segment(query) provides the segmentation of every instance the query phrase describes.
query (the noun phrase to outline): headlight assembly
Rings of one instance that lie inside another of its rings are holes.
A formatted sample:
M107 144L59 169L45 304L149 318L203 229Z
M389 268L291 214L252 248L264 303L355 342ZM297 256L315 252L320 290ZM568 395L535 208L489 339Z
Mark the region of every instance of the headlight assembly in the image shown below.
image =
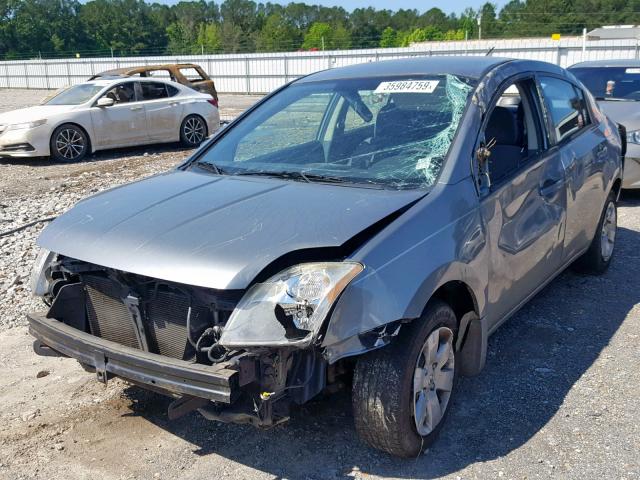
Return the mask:
M219 343L227 348L258 346L294 346L303 347L309 345L317 335L332 305L351 280L363 270L363 265L353 262L325 262L301 264L287 269L264 282L253 286L246 293L233 312L224 329Z
M633 131L627 132L627 143L640 144L640 130L637 130Z
M29 129L37 127L46 123L46 119L43 119L39 120L28 122L7 125L5 131L24 129Z
M55 258L56 254L46 249L42 248L39 252L34 263L32 270L29 284L32 294L35 296L41 297L47 294L49 290L49 285L50 279L47 275L47 270L49 266Z

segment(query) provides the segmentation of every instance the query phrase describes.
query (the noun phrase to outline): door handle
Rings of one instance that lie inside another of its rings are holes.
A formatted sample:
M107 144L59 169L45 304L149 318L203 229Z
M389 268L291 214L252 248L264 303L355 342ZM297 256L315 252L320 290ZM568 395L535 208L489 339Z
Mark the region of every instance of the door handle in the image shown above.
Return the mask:
M134 106L129 108L131 109L129 110L134 111L138 111L143 109L143 107L141 106Z
M539 193L542 197L549 198L553 196L563 187L564 183L561 179L547 179L539 188Z

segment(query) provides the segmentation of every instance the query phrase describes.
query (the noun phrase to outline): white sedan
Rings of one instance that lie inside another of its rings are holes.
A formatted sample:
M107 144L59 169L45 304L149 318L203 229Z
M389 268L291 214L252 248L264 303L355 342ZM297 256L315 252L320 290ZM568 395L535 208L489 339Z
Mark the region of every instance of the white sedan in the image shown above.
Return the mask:
M97 80L75 85L61 91L41 105L12 111L0 114L0 157L34 157L49 156L59 161L79 161L88 153L99 150L137 145L180 141L187 147L196 147L220 127L219 111L210 95L201 93L175 82L153 79L114 78Z

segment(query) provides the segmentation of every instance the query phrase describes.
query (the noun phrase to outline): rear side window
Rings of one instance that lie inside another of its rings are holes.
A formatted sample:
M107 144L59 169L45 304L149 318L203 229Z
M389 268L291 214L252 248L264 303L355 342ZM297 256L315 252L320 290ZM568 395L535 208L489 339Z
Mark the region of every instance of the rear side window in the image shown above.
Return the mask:
M545 99L553 128L555 132L555 138L558 143L588 125L589 120L583 93L571 83L554 77L541 77L540 82L542 89L542 93Z
M181 74L190 81L201 81L206 79L194 68L188 67L190 68L181 68L180 71Z
M164 83L148 82L141 82L142 100L153 100L165 98L169 96L167 92L166 86Z

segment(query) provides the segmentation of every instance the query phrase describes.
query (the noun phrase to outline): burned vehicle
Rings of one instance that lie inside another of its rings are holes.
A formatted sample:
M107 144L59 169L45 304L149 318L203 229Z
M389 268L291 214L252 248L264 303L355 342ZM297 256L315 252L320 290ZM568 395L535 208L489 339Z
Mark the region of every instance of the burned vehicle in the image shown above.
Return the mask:
M591 95L566 70L541 62L483 57L433 57L366 64L318 72L281 87L235 120L175 170L89 197L49 225L37 240L42 249L32 276L32 290L49 304L48 310L28 315L36 352L43 355L64 355L78 360L105 383L111 375L176 397L168 412L171 418L196 409L208 419L270 426L288 419L291 407L338 388L351 388L356 430L368 444L397 456L412 457L435 439L449 410L457 376L478 374L485 363L488 336L568 265L602 274L612 260L624 145L617 126L601 113Z
M182 84L202 93L210 94L213 97L215 106L218 107L218 95L213 81L200 65L188 63L175 64L150 65L119 68L102 72L92 76L89 81L105 78L118 77L145 77L160 78Z

